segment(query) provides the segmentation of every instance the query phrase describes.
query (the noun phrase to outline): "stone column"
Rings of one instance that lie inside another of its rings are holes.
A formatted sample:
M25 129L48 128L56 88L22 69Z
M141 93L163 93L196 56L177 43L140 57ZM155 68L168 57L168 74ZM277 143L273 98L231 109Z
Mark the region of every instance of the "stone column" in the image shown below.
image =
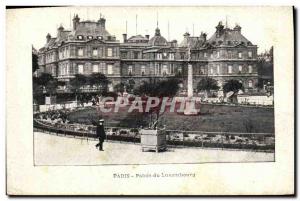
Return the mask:
M190 64L191 56L190 49L189 47L188 54L188 74L187 91L188 89L187 95L188 95L187 99L185 103L185 107L184 114L187 115L197 115L199 112L200 111L196 109L195 104L195 99L193 97L193 68L191 62Z
M193 70L192 66L189 62L188 64L188 74L187 89L187 94L189 98L192 97L193 97L193 76L192 78L193 74L192 76Z

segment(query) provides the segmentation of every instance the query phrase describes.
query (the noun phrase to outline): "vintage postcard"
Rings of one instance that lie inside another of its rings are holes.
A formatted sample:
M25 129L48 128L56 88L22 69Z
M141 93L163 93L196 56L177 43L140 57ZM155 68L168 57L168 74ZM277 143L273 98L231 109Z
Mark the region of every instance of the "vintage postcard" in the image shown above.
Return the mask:
M12 8L6 9L7 134L7 195L289 195L294 194L294 45L293 7L254 6L250 7L195 6L191 7L170 6L118 7L72 7Z

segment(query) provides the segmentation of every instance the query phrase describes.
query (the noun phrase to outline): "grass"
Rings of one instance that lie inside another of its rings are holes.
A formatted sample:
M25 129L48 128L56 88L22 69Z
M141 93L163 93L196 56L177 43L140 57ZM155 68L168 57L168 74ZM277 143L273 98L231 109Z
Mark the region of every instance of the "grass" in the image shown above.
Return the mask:
M221 132L245 132L268 133L274 133L274 108L260 108L248 107L216 105L202 104L200 106L200 115L196 116L186 116L175 113L165 112L161 117L159 122L160 126L165 125L167 129L174 130L196 131ZM73 112L68 115L71 122L74 122L87 124L91 124L91 121L100 118L104 118L107 126L136 127L144 126L148 125L149 119L148 115L136 112L128 113L128 108L123 108L117 113L102 113L91 107Z

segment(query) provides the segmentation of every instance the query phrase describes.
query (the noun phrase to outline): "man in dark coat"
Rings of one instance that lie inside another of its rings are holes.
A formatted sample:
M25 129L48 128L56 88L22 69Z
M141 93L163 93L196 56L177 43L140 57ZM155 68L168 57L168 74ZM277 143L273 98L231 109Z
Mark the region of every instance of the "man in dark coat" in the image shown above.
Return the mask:
M103 143L106 138L106 134L104 128L104 121L102 118L97 125L96 129L96 133L98 140L99 138L99 142L100 143L96 144L96 148L100 147L99 148L100 151L104 151L103 148Z

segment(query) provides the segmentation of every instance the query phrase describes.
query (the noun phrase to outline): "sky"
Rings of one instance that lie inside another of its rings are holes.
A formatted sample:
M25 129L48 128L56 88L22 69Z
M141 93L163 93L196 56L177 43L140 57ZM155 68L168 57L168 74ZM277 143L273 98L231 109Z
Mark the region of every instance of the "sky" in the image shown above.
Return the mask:
M263 52L271 47L276 39L276 35L274 30L278 29L283 22L276 20L276 13L283 10L278 7L198 7L150 7L78 7L34 8L20 9L14 13L15 19L27 25L31 35L31 42L35 48L39 49L45 44L47 32L56 38L57 29L61 24L66 29L70 29L72 24L72 20L74 13L78 14L81 20L91 20L95 21L99 19L100 13L106 17L106 29L119 40L122 42L122 34L126 32L126 20L128 37L136 34L136 23L137 25L137 34L143 35L148 34L153 37L157 22L162 34L165 38L171 40L175 39L180 43L183 38L183 34L188 31L192 35L199 36L202 31L208 34L208 38L215 32L215 28L219 21L223 21L224 26L227 18L227 27L232 28L238 23L242 28L242 34L254 44L258 45L258 52ZM168 23L169 25L169 36L168 33Z

